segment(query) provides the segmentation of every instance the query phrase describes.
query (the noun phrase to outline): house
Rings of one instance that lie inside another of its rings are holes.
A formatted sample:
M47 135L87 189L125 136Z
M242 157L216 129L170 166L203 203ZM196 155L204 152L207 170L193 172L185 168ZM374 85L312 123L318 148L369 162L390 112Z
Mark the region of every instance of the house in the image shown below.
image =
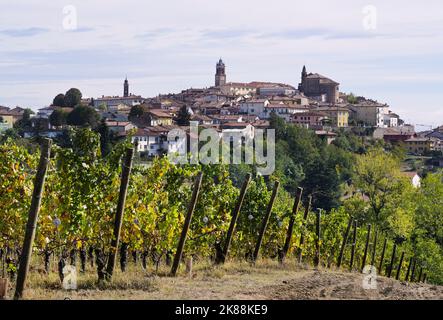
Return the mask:
M211 115L209 116L212 120L214 125L215 124L222 124L230 122L243 122L243 116L241 115Z
M297 93L296 89L290 86L264 86L257 89L258 96L259 95L263 97L278 96L288 96L293 95Z
M420 188L421 186L421 178L418 174L417 172L402 172L402 175L407 178L409 179L412 184L414 188Z
M335 139L336 139L337 135L336 133L329 131L321 130L314 131L316 132L314 133L319 137L325 140L329 146Z
M8 113L9 109L9 108L1 106L0 107L0 132L13 128L14 120L14 116Z
M286 97L276 96L269 98L269 100L271 104L284 103L290 105L308 106L309 104L309 98L305 96L302 94L298 94L290 97Z
M121 104L113 105L113 104L108 106L107 109L107 111L111 112L120 113L126 113L128 114L131 110L132 107L125 104L119 103Z
M278 104L269 104L264 108L264 112L260 114L259 115L260 119L268 119L270 118L272 113L274 113L278 116L285 119L285 121L289 122L292 115L299 113L302 113L308 110L306 107L302 107L280 103Z
M246 101L240 103L240 110L239 110L241 114L254 115L258 116L264 113L265 109L265 107L269 105L269 100L265 99L256 99L252 100Z
M213 119L208 116L207 116L203 114L194 114L191 118L192 121L196 121L200 124L198 125L209 125L213 124Z
M243 137L247 139L253 139L255 134L255 127L248 123L244 123L232 122L230 123L225 123L220 126L221 130L222 128L222 134L221 132L222 137L229 137L229 136L233 137L237 135Z
M98 109L102 107L104 107L108 110L118 108L119 105L125 105L129 107L131 107L137 105L143 104L145 100L143 97L136 95L130 95L128 96L123 97L115 96L106 96L108 97L103 96L100 98L94 99L93 104L94 102L94 108Z
M174 129L179 128L176 126L154 126L156 127L139 128L134 134L132 138L132 143L137 144L137 151L143 156L151 157L164 155L170 152L176 152L180 149L180 144L185 142L178 140L172 141L168 141L167 137L169 132Z
M348 127L349 115L349 111L347 108L338 106L327 106L323 107L316 108L315 111L326 114L331 121L330 122L332 126L340 128L347 127Z
M11 109L7 107L0 107L0 117L4 118L4 123L13 124L18 121L22 119L25 111L25 109L18 107Z
M384 126L387 127L396 127L399 125L400 119L399 115L395 114L396 113L389 112L389 113L384 115Z
M347 106L352 112L351 118L359 124L364 126L379 127L393 127L397 126L398 122L398 115L397 118L394 114L390 115L389 111L389 107L387 104L383 104L367 101L362 103L356 104L351 104Z
M148 116L150 120L150 126L171 125L173 124L173 115L166 111L162 109L149 109L147 112Z
M129 122L126 122L110 121L109 120L105 122L111 132L113 132L117 134L120 134L129 132L131 130L136 128L133 124Z
M290 122L307 128L314 127L321 127L326 124L325 123L329 121L328 115L325 113L312 111L310 112L299 113L293 114L290 118Z
M438 140L434 138L428 138L412 137L412 138L405 140L404 143L406 148L409 153L414 154L423 155L432 151L436 150L438 146Z

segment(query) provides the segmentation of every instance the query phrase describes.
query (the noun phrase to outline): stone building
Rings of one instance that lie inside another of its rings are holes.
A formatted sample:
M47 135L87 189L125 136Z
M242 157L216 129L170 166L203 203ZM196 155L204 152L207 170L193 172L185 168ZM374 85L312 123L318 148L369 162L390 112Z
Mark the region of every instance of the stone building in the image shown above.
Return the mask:
M226 84L226 78L225 65L221 58L220 59L216 66L215 85L217 88Z
M336 82L328 78L316 73L315 74L311 73L308 74L304 65L302 72L301 78L301 82L299 85L299 91L304 93L308 97L327 103L334 104L339 102L339 83Z

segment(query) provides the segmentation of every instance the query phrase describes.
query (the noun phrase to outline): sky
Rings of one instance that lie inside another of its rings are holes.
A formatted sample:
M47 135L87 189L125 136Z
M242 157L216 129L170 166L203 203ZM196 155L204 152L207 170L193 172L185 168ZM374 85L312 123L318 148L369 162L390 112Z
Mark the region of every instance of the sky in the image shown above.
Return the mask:
M131 93L152 97L162 93L178 92L187 88L209 87L214 84L215 65L220 57L226 62L228 81L242 82L257 81L272 81L298 85L302 68L305 64L309 72L320 73L339 82L341 91L361 95L386 103L408 123L433 127L443 124L442 92L443 84L443 6L442 0L405 1L315 0L309 1L287 0L165 0L161 1L113 0L0 0L0 105L30 107L34 110L49 105L56 94L65 92L72 87L78 87L85 97L100 97L104 95L122 95L124 78L128 76Z

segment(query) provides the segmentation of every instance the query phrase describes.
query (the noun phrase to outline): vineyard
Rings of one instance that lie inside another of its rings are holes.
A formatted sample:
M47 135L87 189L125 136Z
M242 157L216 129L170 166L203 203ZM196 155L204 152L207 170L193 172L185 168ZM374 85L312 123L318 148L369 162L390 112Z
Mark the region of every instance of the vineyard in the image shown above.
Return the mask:
M381 224L363 222L343 206L327 211L311 207L311 196L299 187L293 195L283 188L275 177L266 178L248 174L237 187L230 177L227 165L173 165L165 158L156 158L150 166L133 165L133 146L128 142L120 143L106 156L102 156L100 150L100 136L89 130L76 130L72 136L72 148L64 148L44 142L41 151L34 150L10 140L0 145L0 239L1 277L10 279L11 283L17 282L16 299L22 296L30 264L42 264L47 274L51 271L51 263L55 261L62 281L63 268L68 265L78 266L81 277L89 265L96 269L98 282L111 282L116 264L124 273L131 258L140 262L140 270L158 272L160 266L170 266L172 277L180 273L180 265L192 258L193 262L208 261L218 266L228 260L259 264L262 258L273 259L283 264L288 260L317 266L369 273L375 272L365 266L375 266L378 274L404 281L438 283L441 276L429 261L424 249L419 251L416 244L406 239L399 239ZM30 221L34 212L36 229Z

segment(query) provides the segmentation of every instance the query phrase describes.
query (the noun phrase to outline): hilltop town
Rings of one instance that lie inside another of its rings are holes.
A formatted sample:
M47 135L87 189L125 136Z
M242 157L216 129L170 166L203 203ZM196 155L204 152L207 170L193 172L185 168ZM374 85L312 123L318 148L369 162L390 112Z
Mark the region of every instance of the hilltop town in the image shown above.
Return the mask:
M252 135L256 128L268 128L273 114L281 118L286 122L312 130L330 144L340 131L354 131L361 135L395 144L402 144L410 154L425 155L434 151L441 151L443 147L443 127L416 134L414 127L405 123L398 114L393 111L388 104L367 98L341 92L339 83L318 73L310 73L304 65L302 70L300 82L297 87L288 84L257 81L247 83L229 82L225 64L221 58L216 64L214 85L206 88L190 88L174 94L166 94L151 98L147 98L130 93L129 81L125 78L122 96L103 96L96 98L82 98L81 93L78 89L72 89L65 94L59 94L50 106L38 109L36 113L21 107L10 108L0 106L0 131L20 127L20 135L26 138L41 136L55 138L62 135L67 126L82 125L89 121L106 125L116 139L123 138L131 133L133 141L138 140L138 151L141 157L147 158L163 154L170 149L166 136L169 131L180 126L189 125L189 121L196 121L200 126ZM79 106L84 110L71 114Z

